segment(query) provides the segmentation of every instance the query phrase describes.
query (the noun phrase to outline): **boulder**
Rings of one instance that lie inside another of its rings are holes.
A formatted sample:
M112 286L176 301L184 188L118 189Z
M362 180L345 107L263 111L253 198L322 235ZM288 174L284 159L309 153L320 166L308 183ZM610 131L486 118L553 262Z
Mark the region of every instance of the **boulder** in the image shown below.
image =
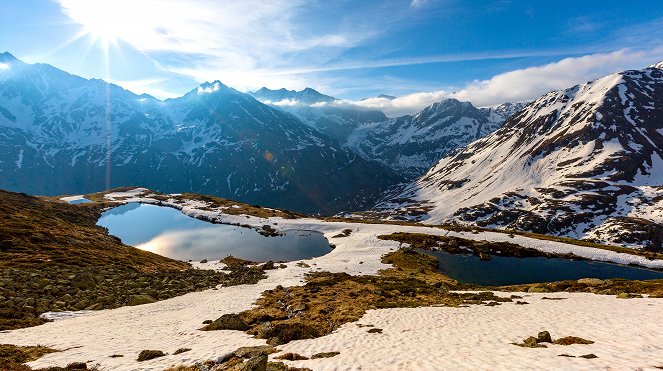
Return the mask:
M228 330L245 331L249 329L249 326L241 318L238 314L224 314L216 320L202 328L201 330L205 331L220 330Z

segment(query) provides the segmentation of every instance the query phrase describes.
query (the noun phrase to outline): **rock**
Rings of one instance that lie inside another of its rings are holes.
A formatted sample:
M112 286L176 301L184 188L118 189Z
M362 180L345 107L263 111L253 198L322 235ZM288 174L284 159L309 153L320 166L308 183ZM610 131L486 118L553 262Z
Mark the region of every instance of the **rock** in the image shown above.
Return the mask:
M546 348L546 346L538 343L538 339L532 336L529 337L523 340L523 343L519 344L515 343L513 344L516 345L527 348Z
M480 260L484 261L488 261L491 260L491 256L488 254L483 252L479 252L479 256Z
M67 364L66 369L67 370L88 370L87 365L86 363L82 362L74 362Z
M547 342L548 343L552 343L553 341L549 332L547 331L542 331L538 333L537 338L537 343Z
M278 350L272 346L266 345L262 345L264 346L241 347L234 351L235 356L242 358L253 358L258 356L262 354L266 354L266 355L274 353Z
M270 270L275 269L275 265L273 261L269 261L260 266L260 269L265 270Z
M599 357L594 354L585 354L587 355L582 355L580 356L581 358L590 359L598 358Z
M266 371L268 358L266 354L261 354L251 358L247 361L242 364L238 369L242 371Z
M276 359L293 361L300 360L308 360L309 358L298 354L296 353L286 353L284 354L274 358Z
M211 323L200 329L204 331L221 330L230 330L245 331L249 329L249 326L242 320L238 314L224 314L219 318Z
M620 293L615 296L620 299L625 299L638 298L642 298L642 295L638 294L634 294L623 292Z
M180 348L176 350L173 354L174 355L176 355L187 352L191 350L191 348Z
M139 353L138 359L136 360L140 362L156 358L165 356L166 354L163 352L159 350L144 350Z
M546 287L542 286L532 286L531 288L530 286L527 292L532 293L548 293L549 291Z
M298 304L294 305L289 309L293 312L300 312L306 310L306 305L303 303Z
M311 359L326 358L330 358L340 354L340 352L334 351L332 352L325 352L319 353L312 355Z
M208 263L208 260L207 259L203 259L199 262L202 264Z
M373 328L366 331L369 333L382 333L383 330L379 328Z
M87 272L83 272L75 277L70 283L72 287L84 290L94 288L97 284L95 277L91 273Z
M152 297L148 295L135 295L130 298L128 305L132 306L146 304L153 303L157 301Z
M579 337L571 336L565 336L567 337L560 338L554 341L554 344L561 345L586 344L592 344L595 342L593 341L584 339Z

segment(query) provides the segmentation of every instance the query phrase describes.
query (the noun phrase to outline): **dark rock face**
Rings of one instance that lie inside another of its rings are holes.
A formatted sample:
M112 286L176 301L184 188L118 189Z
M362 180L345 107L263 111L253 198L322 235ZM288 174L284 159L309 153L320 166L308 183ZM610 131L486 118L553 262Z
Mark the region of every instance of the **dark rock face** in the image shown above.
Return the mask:
M641 246L654 251L663 248L661 211L663 202L663 69L651 67L646 69L626 71L567 89L546 94L509 118L501 129L444 158L426 174L408 186L400 194L376 207L388 216L437 222L456 222L494 228L510 228L628 246Z
M10 73L0 74L0 188L47 195L95 192L110 187L139 184L166 193L190 191L227 197L247 202L308 212L333 213L342 209L359 209L368 204L380 189L401 179L381 164L369 162L288 113L266 105L217 81L203 84L182 97L163 101L144 95L140 96L98 80L86 80L46 65L29 65L14 59L10 64Z

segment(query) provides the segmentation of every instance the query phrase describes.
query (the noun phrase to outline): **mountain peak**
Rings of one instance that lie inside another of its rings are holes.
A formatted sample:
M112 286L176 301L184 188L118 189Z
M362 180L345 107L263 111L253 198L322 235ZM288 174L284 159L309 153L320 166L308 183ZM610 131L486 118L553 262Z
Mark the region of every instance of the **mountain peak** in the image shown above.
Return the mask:
M17 61L18 60L15 56L8 52L2 52L4 53L0 53L0 61L5 62Z
M287 100L302 104L309 105L317 103L330 103L336 100L336 98L323 94L312 88L307 87L300 91L283 89L273 90L262 86L262 88L250 94L254 96L257 99L262 101L279 102Z
M649 66L649 68L663 69L663 61L661 61L657 63Z

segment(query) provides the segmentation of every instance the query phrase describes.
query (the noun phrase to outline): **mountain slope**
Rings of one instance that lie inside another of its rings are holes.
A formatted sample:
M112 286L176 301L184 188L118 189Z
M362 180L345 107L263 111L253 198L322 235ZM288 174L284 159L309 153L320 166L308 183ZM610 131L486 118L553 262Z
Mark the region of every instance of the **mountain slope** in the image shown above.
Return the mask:
M408 115L390 119L384 122L363 125L357 128L347 140L347 145L355 150L365 158L381 162L409 178L414 178L422 174L446 154L494 131L501 126L505 119L523 105L511 105L490 109L475 108L471 103L451 99L447 99L433 104L415 115Z
M663 241L663 81L663 71L657 65L645 69L622 72L564 90L546 94L509 119L501 129L447 156L398 196L377 206L379 210L396 218L413 218L435 223L452 221L489 227L503 227L587 239L610 243L660 248Z
M252 97L217 82L203 84L182 97L163 101L144 95L138 96L119 87L99 80L86 80L46 65L28 65L5 53L0 58L9 68L0 71L0 188L40 194L88 193L116 186L139 184L164 192L195 192L235 198L243 201L307 212L333 213L340 210L362 208L382 188L400 179L382 166L367 161L291 115L261 103Z

